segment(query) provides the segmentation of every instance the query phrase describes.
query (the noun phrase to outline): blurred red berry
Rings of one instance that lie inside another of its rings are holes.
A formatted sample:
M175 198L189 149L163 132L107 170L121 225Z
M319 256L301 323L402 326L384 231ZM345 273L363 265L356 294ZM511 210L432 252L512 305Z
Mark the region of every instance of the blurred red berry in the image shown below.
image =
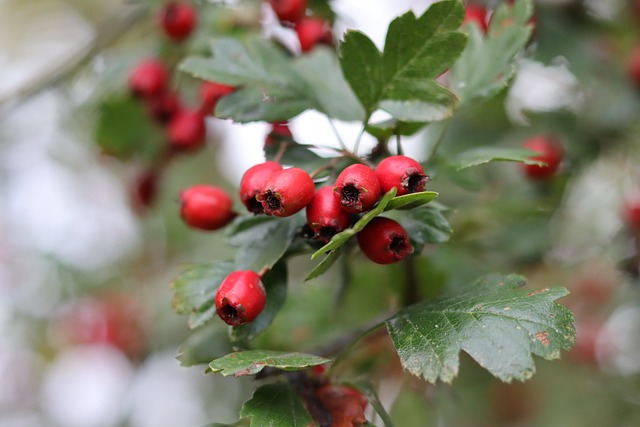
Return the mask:
M206 136L206 126L204 116L199 112L186 110L182 110L169 122L167 130L169 142L173 148L183 150L191 150L199 148L204 144Z
M487 18L487 11L484 6L477 4L466 4L465 7L465 15L464 20L462 26L467 25L470 23L476 23L483 33L486 33L488 26L486 16Z
M333 37L331 28L328 22L323 19L314 17L306 17L297 22L295 28L300 44L302 52L309 52L318 44L333 45Z
M270 177L276 172L282 170L282 166L278 162L268 161L251 167L244 173L240 183L240 199L249 212L256 214L264 213L263 204L255 198L265 186Z
M236 89L235 87L213 82L203 82L200 89L200 94L201 104L200 111L204 114L213 114L216 105L219 99L234 92Z
M362 164L354 164L344 169L337 178L334 188L334 195L344 210L351 213L358 213L366 211L373 207L380 197L381 193L381 189L379 179L373 170L367 166Z
M635 230L640 230L640 197L632 198L628 199L624 202L622 215L625 223L630 229Z
M179 112L181 108L179 99L176 93L172 92L164 92L149 100L149 110L152 117L158 122L162 124L166 124Z
M197 229L209 231L217 230L227 225L236 215L233 211L233 202L229 195L222 189L214 186L200 185L196 185L181 192L180 196L181 210L181 216L185 223L191 227Z
M252 322L262 311L266 303L266 291L259 275L253 271L247 270L235 271L231 273L223 280L218 289L215 298L215 305L218 316L226 323L233 326L238 326Z
M298 212L307 206L313 198L315 190L315 186L313 180L306 171L298 168L290 168L274 172L260 192L257 196L257 200L261 202L263 207L264 213L281 217L285 217L290 216Z
M307 8L307 0L268 0L269 3L280 21L296 22L304 16Z
M521 166L524 174L532 180L543 181L551 179L555 174L564 156L564 151L561 145L554 137L550 136L539 135L526 140L523 146L528 149L539 153L539 155L531 157L531 160L546 162L546 166L530 165L522 164Z
M265 146L269 146L277 144L281 142L289 141L293 141L293 136L287 122L277 122L271 123L271 127L270 131L265 139Z
M161 26L168 37L177 42L183 41L192 33L196 25L197 21L196 11L190 3L181 1L172 1L165 4L160 10L159 16Z
M366 225L364 229L357 234L357 241L362 252L372 261L379 264L390 264L401 260L413 252L407 232L399 223L391 219L383 217L376 217Z
M640 46L636 46L630 55L627 66L627 72L630 79L633 85L640 90Z
M146 98L151 98L159 95L164 91L168 81L168 71L163 63L156 59L149 59L141 62L132 70L128 82L130 91L134 96Z

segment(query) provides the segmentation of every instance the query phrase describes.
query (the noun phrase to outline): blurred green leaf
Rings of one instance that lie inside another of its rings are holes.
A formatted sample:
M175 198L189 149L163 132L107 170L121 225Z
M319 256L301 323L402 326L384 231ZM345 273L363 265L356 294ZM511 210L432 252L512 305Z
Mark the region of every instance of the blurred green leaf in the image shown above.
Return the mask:
M298 395L288 384L282 383L264 385L258 388L254 393L251 399L243 404L240 414L241 417L251 419L251 427L308 427L316 425L311 417L306 410L301 399Z
M425 123L403 122L392 118L384 121L367 125L365 129L371 135L379 139L388 139L395 135L406 136L410 136L415 134L425 126Z
M226 261L218 260L210 263L200 264L187 267L184 271L180 273L171 285L174 291L172 303L174 310L179 314L189 315L189 325L192 329L202 325L211 319L216 314L215 301L215 295L219 286L226 276L234 270L232 261Z
M227 354L231 351L231 347L229 343L227 329L215 323L211 323L203 327L195 330L183 343L180 347L177 358L180 362L182 366L192 366L202 364L207 364L212 360L223 356Z
M513 6L504 3L500 5L492 16L490 26L486 35L476 25L466 25L465 29L469 35L469 40L462 54L452 67L451 74L451 87L465 103L476 99L492 97L507 85L515 72L514 59L517 53L523 49L530 37L532 28L528 23L533 9L531 0L516 0Z
M572 312L553 301L569 294L565 288L550 288L528 292L519 288L527 282L524 277L516 275L489 275L459 294L421 302L402 310L386 322L388 331L404 368L413 374L433 383L439 380L450 383L458 372L460 350L464 351L492 374L503 381L526 380L536 371L532 353L547 359L559 358L561 349L567 350L575 343L575 331Z
M455 0L433 3L420 18L409 12L393 20L388 29L384 50L381 54L372 41L365 34L355 31L348 31L340 48L340 61L345 77L364 106L368 116L377 109L385 110L398 120L409 122L425 122L441 120L451 116L457 103L456 96L433 80L440 74L452 65L464 48L466 36L457 31L463 19L464 11L462 2Z
M313 366L320 365L330 362L332 360L309 354L294 352L271 351L265 350L248 350L229 354L221 358L211 361L209 365L212 372L228 376L232 375L236 376L253 375L259 372L266 367L271 367L289 371L302 369Z
M356 381L358 382L346 384L353 387L354 387L364 395L379 416L383 423L385 427L394 427L394 423L382 404L376 392L373 384L367 381Z
M304 145L295 143L291 143L287 147L279 161L282 165L293 165L310 173L327 163L327 159L319 156ZM278 152L280 147L278 143L274 145L265 147L265 156L267 160L273 160Z
M531 158L540 155L537 152L525 149L519 148L491 147L477 147L458 154L451 161L450 166L458 171L464 169L496 161L504 161L519 162L529 164L545 165L544 162L533 160Z
M415 251L419 253L427 242L434 244L447 242L452 232L451 226L440 210L433 207L424 206L415 209L407 210L399 210L388 212L385 215L399 222L407 231L409 235Z
M98 107L98 115L94 133L94 138L100 147L108 153L119 158L125 159L137 154L144 157L152 155L159 151L163 146L165 138L162 130L149 116L141 100L137 100L130 96L125 94L105 99Z
M266 305L260 314L250 324L234 327L232 328L231 337L231 341L247 341L252 339L270 325L286 300L287 292L288 277L286 263L281 262L274 264L274 267L263 276L262 281L265 287L267 294Z

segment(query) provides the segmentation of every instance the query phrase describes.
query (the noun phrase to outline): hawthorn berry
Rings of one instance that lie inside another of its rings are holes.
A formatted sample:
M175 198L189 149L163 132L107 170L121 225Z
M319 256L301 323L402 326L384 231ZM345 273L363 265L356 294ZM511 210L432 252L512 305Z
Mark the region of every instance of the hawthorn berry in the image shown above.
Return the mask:
M201 104L200 111L204 114L212 114L219 99L234 92L236 89L235 87L214 82L203 82L200 88L200 94Z
M397 196L424 191L429 178L424 172L422 166L415 160L406 156L400 155L387 157L381 161L375 170L377 176L380 183L382 193L387 193L392 187L397 189Z
M472 22L476 23L483 33L486 33L488 26L486 18L487 14L487 11L484 6L477 4L466 4L465 7L465 15L464 20L462 26L466 25Z
M333 45L333 36L329 23L323 19L315 17L307 17L297 21L295 28L300 44L302 52L309 52L318 44L322 44Z
M149 110L151 115L158 123L165 124L171 121L172 118L179 112L181 107L179 99L176 93L172 92L163 92L150 100L149 101Z
M623 206L623 210L622 214L624 222L630 229L635 230L640 230L640 198L626 200Z
M350 214L343 210L339 202L334 196L332 187L321 187L315 194L311 202L307 205L306 210L307 223L313 232L316 239L326 243L336 234L346 229L350 223Z
M269 133L265 139L265 146L270 146L286 141L293 141L293 136L291 130L290 130L287 122L275 122L271 124L271 128Z
M367 399L357 390L351 387L340 385L329 384L319 387L314 393L322 405L331 415L333 421L331 427L347 427L364 425L367 421L365 417L364 412L368 404Z
M176 114L174 118L169 122L167 132L170 145L174 148L179 149L186 149L190 150L199 148L204 144L206 135L206 129L205 118L200 112L187 110L182 110Z
M397 222L391 219L383 217L376 217L366 225L362 231L357 234L357 240L360 248L365 255L371 260L379 264L390 264L401 260L413 252L407 231Z
M238 326L252 322L262 311L266 303L266 292L260 276L256 272L249 270L241 270L230 273L221 283L216 293L215 300L216 311L219 317L226 323L233 326Z
M268 161L250 167L244 174L240 183L240 199L249 212L256 214L264 213L262 203L257 200L256 197L272 175L276 172L282 170L282 166L278 162Z
M637 46L632 52L629 58L627 66L627 72L630 79L634 86L640 90L640 46Z
M280 21L296 22L304 16L307 8L307 0L268 0L268 2L271 6Z
M310 203L314 196L315 188L313 180L308 173L301 169L295 168L284 169L274 172L256 197L262 204L263 208L265 214L283 217L291 216L301 210Z
M165 89L168 79L168 71L163 63L156 59L149 59L141 62L133 69L129 77L129 88L132 94L137 97L150 98L160 95Z
M151 168L146 170L135 179L133 186L133 201L138 208L147 208L152 206L157 196L157 190L159 178L159 173L155 169Z
M200 185L196 185L181 192L180 196L181 210L181 216L185 223L193 228L209 231L217 230L227 225L236 215L232 209L233 202L229 195L222 189L214 186Z
M344 169L337 178L334 188L334 195L344 210L351 213L358 213L366 211L373 207L380 197L381 193L381 188L379 180L375 172L367 166L362 164L353 164Z
M177 42L183 41L191 34L195 27L197 22L196 12L190 3L181 1L170 1L161 8L159 13L160 23L166 35L171 39Z
M550 136L538 135L527 140L523 145L526 148L539 153L539 155L531 157L531 160L542 161L546 163L546 166L530 165L522 164L521 166L524 174L529 178L533 180L542 181L548 180L553 177L559 167L564 155L564 151L561 145L554 137Z

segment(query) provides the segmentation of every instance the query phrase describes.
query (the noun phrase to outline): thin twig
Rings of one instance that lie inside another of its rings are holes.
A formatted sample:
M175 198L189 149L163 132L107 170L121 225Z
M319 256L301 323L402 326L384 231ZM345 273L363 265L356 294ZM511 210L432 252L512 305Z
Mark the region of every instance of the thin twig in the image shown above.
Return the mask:
M348 150L347 146L346 145L340 135L332 120L327 115L327 118L332 129L340 145L342 150Z

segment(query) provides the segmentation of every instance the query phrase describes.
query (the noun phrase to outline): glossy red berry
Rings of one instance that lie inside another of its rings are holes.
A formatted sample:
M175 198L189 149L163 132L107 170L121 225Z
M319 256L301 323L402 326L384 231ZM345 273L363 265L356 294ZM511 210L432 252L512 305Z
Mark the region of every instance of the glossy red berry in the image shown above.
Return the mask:
M547 166L530 165L522 164L522 169L525 175L531 179L541 181L548 180L554 176L559 167L564 155L564 151L561 145L554 137L539 135L529 139L522 145L527 149L538 152L540 155L531 157L532 160L541 161L545 162Z
M281 142L287 142L293 140L293 136L287 122L275 122L271 124L271 128L269 133L265 139L265 146L270 146L278 144Z
M177 42L184 41L193 31L197 22L197 17L196 12L190 3L181 1L170 1L161 8L159 13L160 23L166 35L171 39Z
M233 202L229 195L222 189L214 186L198 185L185 190L181 192L180 196L181 208L181 215L185 223L193 228L210 231L217 230L227 225L236 215L232 209Z
M295 29L299 40L302 52L309 52L318 44L322 44L333 45L333 40L332 31L328 22L320 18L312 17L303 18L296 23Z
M368 404L367 399L357 390L351 387L340 385L328 384L318 388L314 393L322 405L331 415L333 421L330 427L350 427L364 425L367 421L365 417L364 412Z
M634 86L640 90L640 46L637 46L632 52L629 58L627 67L627 71L629 78Z
M307 223L313 232L315 238L323 242L328 242L335 234L344 230L350 226L350 214L343 210L339 202L334 196L333 187L321 187L315 194L311 202L306 208Z
M375 170L377 176L381 186L382 193L386 193L392 188L397 188L397 196L424 191L429 178L424 172L422 166L415 160L402 155L388 157L382 160Z
M262 311L266 303L266 291L259 275L253 271L249 270L233 271L223 280L218 289L215 298L215 305L218 316L226 323L233 326L238 326L252 322Z
M376 217L366 225L364 229L357 235L357 240L360 248L365 255L371 260L379 264L390 264L401 260L413 252L407 232L399 223L391 219L382 217Z
M315 190L315 186L313 180L308 173L301 169L297 168L290 168L274 172L269 179L258 195L257 200L261 202L265 214L283 217L291 216L304 208L310 203L313 198Z
M169 122L167 130L169 142L173 148L183 150L190 150L199 148L204 144L206 135L206 126L204 117L201 113L194 111L184 110L176 114L174 118Z
M212 114L219 99L232 93L237 89L235 87L213 82L204 82L200 88L200 92L201 106L200 111L204 114Z
M256 214L264 213L262 203L255 198L265 186L270 177L276 172L282 170L282 166L278 162L268 161L250 167L244 174L240 183L240 199L249 212Z
M170 92L164 92L149 100L149 110L152 117L158 122L162 124L166 124L179 112L181 108L179 99L176 93Z
M373 170L367 166L362 164L355 164L347 167L339 174L334 187L334 195L344 210L351 213L358 213L366 211L373 207L380 197L381 193L380 183L377 176Z
M487 14L487 10L481 5L477 4L466 4L465 7L465 15L463 25L466 25L472 22L478 25L482 32L486 33L488 27L486 18Z
M158 60L154 59L148 59L138 64L132 71L129 77L129 89L134 96L146 98L151 98L159 95L164 92L168 79L168 72L164 64Z
M304 16L307 8L307 0L268 0L269 3L280 21L296 22Z

